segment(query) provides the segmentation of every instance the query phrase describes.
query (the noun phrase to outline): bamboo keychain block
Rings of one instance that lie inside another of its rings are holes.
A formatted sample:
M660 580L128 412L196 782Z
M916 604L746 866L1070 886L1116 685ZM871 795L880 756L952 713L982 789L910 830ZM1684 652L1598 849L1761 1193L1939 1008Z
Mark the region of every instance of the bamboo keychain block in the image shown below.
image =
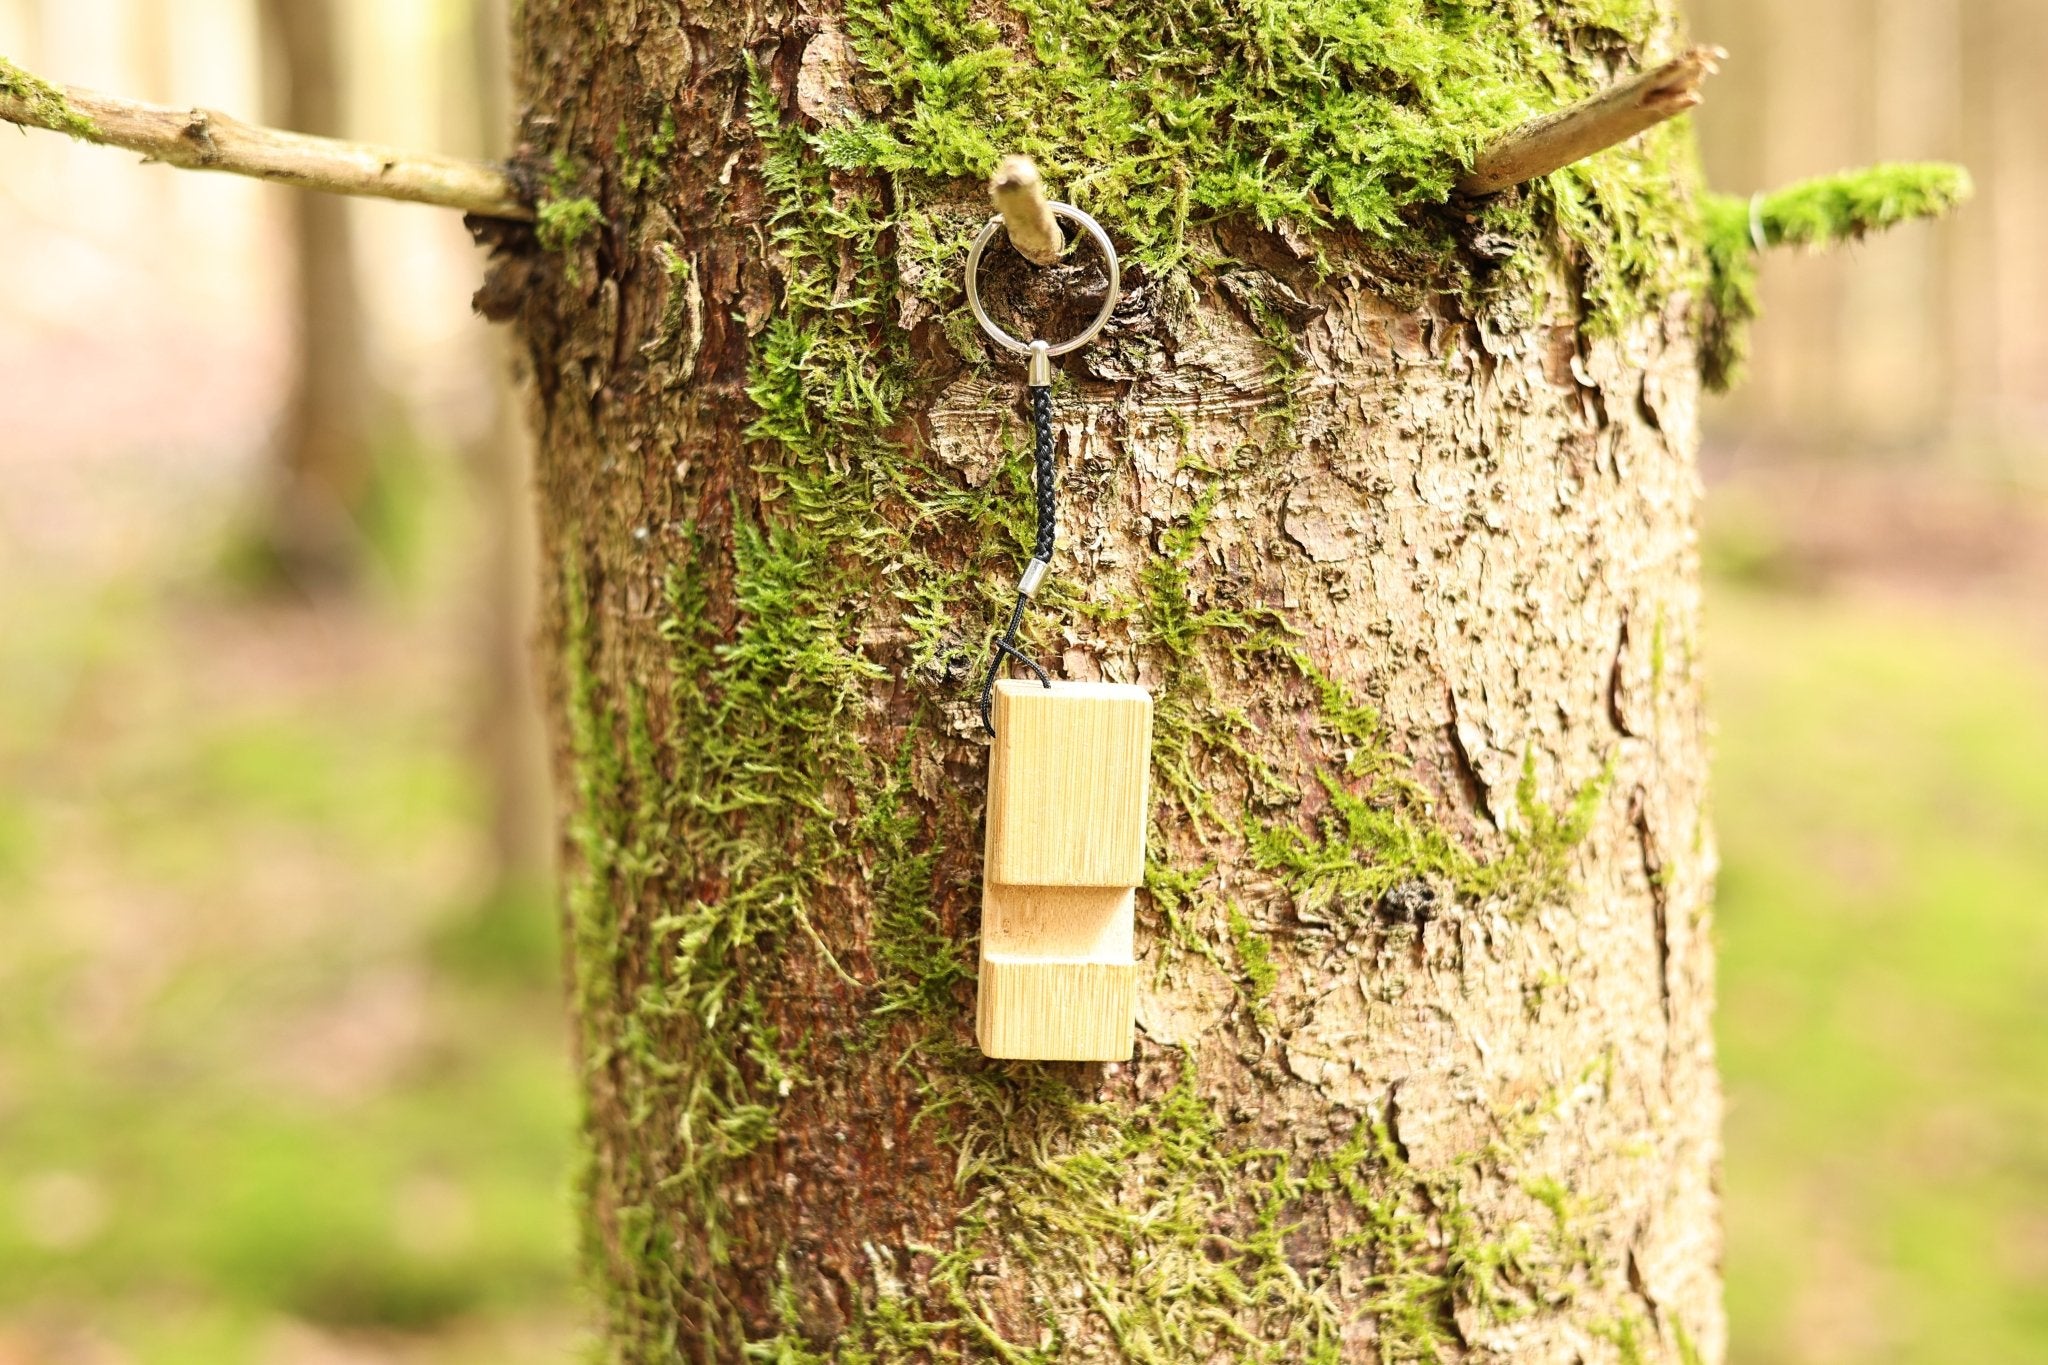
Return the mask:
M1142 686L1002 680L994 688L977 1031L981 1050L991 1057L1057 1060L1125 1060L1133 1051L1136 984L1133 939L1134 894L1144 872L1152 708L1149 693Z

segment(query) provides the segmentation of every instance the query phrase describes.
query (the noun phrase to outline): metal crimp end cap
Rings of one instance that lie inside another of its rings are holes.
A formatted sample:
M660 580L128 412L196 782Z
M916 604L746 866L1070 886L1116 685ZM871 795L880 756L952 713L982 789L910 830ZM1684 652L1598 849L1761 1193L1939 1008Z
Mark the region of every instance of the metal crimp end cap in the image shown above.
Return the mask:
M1019 579L1018 589L1020 595L1027 598L1032 597L1043 583L1050 566L1046 559L1035 557L1029 563Z
M1041 388L1050 387L1052 383L1049 343L1042 339L1030 343L1026 382L1028 387Z

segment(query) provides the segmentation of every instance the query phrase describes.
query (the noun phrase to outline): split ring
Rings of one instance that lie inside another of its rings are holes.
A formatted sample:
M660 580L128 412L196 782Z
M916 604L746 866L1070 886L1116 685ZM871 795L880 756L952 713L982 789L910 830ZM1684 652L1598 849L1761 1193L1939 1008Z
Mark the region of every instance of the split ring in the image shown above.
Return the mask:
M1077 224L1094 241L1108 265L1108 284L1101 306L1091 323L1075 337L1046 347L1047 356L1064 355L1088 343L1103 329L1121 295L1118 257L1105 230L1093 217L1067 203L1049 202L1053 214ZM1004 224L1000 215L993 216L971 245L966 267L966 292L971 311L984 332L1001 347L1020 355L1031 355L1035 345L1012 336L996 324L985 310L978 286L978 272L983 253Z

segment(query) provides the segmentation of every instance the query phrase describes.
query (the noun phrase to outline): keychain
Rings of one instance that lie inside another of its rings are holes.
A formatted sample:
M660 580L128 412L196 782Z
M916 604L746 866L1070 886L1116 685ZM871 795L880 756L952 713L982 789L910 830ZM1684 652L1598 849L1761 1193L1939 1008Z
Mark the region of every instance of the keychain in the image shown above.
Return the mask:
M1078 349L1099 334L1120 296L1118 259L1106 232L1092 217L1068 204L1050 203L1051 211L1085 230L1107 262L1108 285L1097 315L1079 335L1056 344L1020 341L992 322L980 298L978 275L983 253L1003 226L994 216L972 244L966 267L966 293L976 321L1000 347L1027 359L1026 383L1033 415L1037 536L1033 555L1021 575L1011 616L996 643L980 699L981 721L991 736L977 1030L980 1049L990 1057L1071 1060L1126 1060L1133 1050L1135 1005L1134 899L1143 876L1149 799L1150 693L1140 685L1056 681L1016 643L1024 613L1049 573L1056 535L1051 359ZM1033 675L1029 681L1002 678L1006 661L1016 661Z

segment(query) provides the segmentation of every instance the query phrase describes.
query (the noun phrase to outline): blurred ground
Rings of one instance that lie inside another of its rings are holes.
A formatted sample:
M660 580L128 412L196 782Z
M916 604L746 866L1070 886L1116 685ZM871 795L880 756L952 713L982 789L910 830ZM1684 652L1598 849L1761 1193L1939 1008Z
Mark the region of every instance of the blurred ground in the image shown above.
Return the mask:
M220 460L137 451L125 458L9 443L0 460L11 495L0 512L0 1124L0 1363L534 1361L564 1359L574 1335L567 1163L574 1113L551 915L539 894L490 899L485 796L470 763L464 561L479 532L446 454L397 454L419 522L381 581L358 603L265 600L249 594L221 566L242 503Z
M2007 474L1849 461L1770 466L1774 452L1753 452L1757 463L1723 469L1710 505L1709 673L1719 734L1715 815L1722 850L1720 1035L1727 1092L1727 1268L1735 1365L1829 1365L1833 1362L2019 1362L2048 1356L2048 832L2048 501Z
M476 256L456 215L395 205L356 205L357 268L373 318L370 363L391 406L369 578L354 599L256 593L244 575L294 329L276 187L137 166L134 157L7 130L0 138L0 647L0 1365L335 1365L563 1360L577 1341L568 1168L575 1113L551 911L538 890L497 892L478 728L485 707L480 626L486 536L474 454L494 403L485 326L468 313ZM226 1L0 0L0 52L74 82L256 113L262 56L252 7ZM458 6L382 0L352 7L359 136L456 150L481 103L463 74L476 64Z

